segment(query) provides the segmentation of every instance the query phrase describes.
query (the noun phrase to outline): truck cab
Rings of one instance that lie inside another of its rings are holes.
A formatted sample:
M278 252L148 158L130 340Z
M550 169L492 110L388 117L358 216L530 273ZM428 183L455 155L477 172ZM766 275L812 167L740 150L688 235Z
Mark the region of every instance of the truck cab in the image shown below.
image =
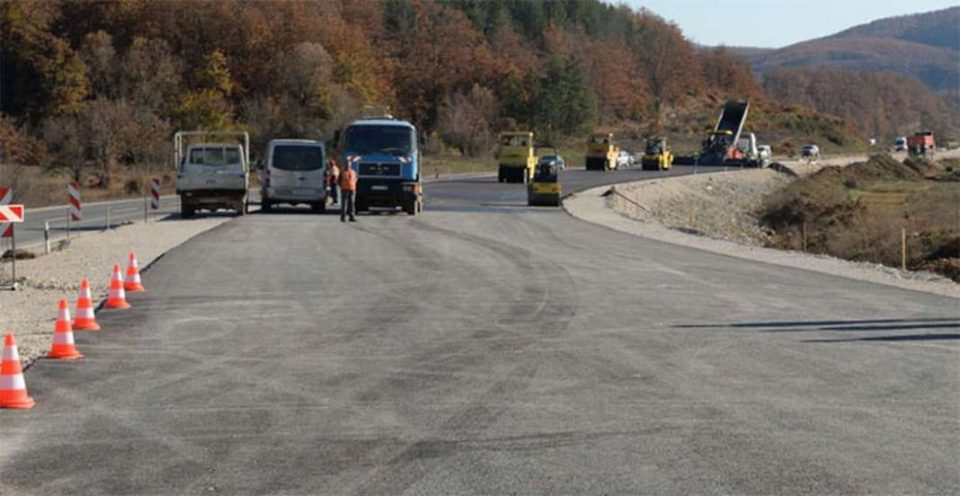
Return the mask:
M373 207L400 209L412 216L422 212L423 202L420 166L421 162L416 129L411 123L386 117L364 118L353 122L344 129L342 136L343 163L356 171L358 177L356 205L358 211L366 211Z
M585 166L586 170L597 170L604 171L617 169L619 165L618 156L620 151L619 147L615 146L612 133L594 133L588 137L586 154L585 159Z
M233 210L239 215L247 214L247 196L249 185L249 160L248 149L249 139L246 133L177 132L175 136L175 160L177 167L176 191L181 200L181 216L190 217L200 210L215 211L219 209ZM224 135L240 136L244 137L244 144L225 142L208 142L192 144L185 147L185 139L193 136L197 137L226 136Z
M528 183L533 176L536 165L538 161L535 151L534 140L534 132L504 132L499 135L497 156L499 161L498 168L498 182L511 182Z

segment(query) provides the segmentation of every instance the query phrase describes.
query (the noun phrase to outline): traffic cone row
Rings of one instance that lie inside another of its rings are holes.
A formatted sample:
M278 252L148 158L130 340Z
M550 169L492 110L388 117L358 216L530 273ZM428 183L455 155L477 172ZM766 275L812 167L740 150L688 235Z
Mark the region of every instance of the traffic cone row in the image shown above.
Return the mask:
M72 360L84 357L76 348L73 336L73 330L101 330L96 321L89 283L88 279L82 279L76 306L77 319L71 322L67 299L60 300L51 348L46 357L52 359ZM6 334L0 364L0 408L25 409L32 408L36 403L28 394L20 363L18 351L13 334ZM126 279L123 278L119 264L114 264L108 297L104 307L110 309L126 309L131 307L126 300L125 291L137 292L144 291L135 254L130 252Z

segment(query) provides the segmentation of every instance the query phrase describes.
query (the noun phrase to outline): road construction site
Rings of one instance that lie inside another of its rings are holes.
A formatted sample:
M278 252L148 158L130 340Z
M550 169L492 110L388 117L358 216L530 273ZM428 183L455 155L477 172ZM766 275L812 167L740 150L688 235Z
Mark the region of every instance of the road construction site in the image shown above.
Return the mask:
M956 298L710 252L649 239L577 219L558 209L526 207L526 186L479 177L426 184L424 215L361 214L356 225L294 208L230 219L191 220L198 229L178 231L184 241L142 272L146 292L127 295L131 310L97 312L101 332L74 332L80 361L37 360L24 374L36 407L0 413L0 493L450 494L571 493L743 494L954 493L960 491L956 470L958 309ZM675 166L671 171L562 172L568 206L602 185L693 173L693 167ZM92 281L105 281L112 260L120 262L132 245L117 249L89 270ZM144 264L158 254L137 246ZM172 219L145 227L154 230L183 221ZM45 310L51 329L56 309Z

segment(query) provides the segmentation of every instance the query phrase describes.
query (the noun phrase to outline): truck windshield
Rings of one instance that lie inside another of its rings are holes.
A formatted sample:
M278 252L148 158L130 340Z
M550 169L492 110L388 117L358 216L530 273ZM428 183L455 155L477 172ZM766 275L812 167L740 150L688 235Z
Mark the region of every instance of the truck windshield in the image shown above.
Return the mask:
M314 170L322 168L324 164L323 149L318 146L288 145L274 146L271 165L275 168L283 170L300 171Z
M191 149L189 154L188 163L194 165L203 165L220 166L237 164L241 164L240 152L239 148L233 147L202 147Z
M414 134L412 129L405 126L371 125L350 126L346 131L345 138L345 151L361 155L373 153L381 153L397 155L411 155L414 141Z

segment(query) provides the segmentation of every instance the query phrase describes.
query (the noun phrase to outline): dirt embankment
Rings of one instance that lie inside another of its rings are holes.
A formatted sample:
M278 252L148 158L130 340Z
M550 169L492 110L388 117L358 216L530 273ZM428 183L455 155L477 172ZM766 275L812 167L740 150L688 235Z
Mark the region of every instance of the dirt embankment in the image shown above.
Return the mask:
M658 223L677 230L753 245L823 254L850 260L900 266L902 228L907 230L908 269L933 271L960 282L960 167L960 159L950 158L932 164L908 160L900 162L888 156L876 156L867 161L855 163L844 167L792 164L785 173L769 169L698 175L652 181L617 187L609 198L611 207L629 218Z
M901 162L879 154L866 161L843 168L829 167L792 183L765 198L756 214L762 228L770 234L766 242L767 246L825 254L851 260L881 263L890 266L900 266L902 254L902 235L906 234L907 269L934 271L960 282L960 160L950 159L931 163L909 160Z

